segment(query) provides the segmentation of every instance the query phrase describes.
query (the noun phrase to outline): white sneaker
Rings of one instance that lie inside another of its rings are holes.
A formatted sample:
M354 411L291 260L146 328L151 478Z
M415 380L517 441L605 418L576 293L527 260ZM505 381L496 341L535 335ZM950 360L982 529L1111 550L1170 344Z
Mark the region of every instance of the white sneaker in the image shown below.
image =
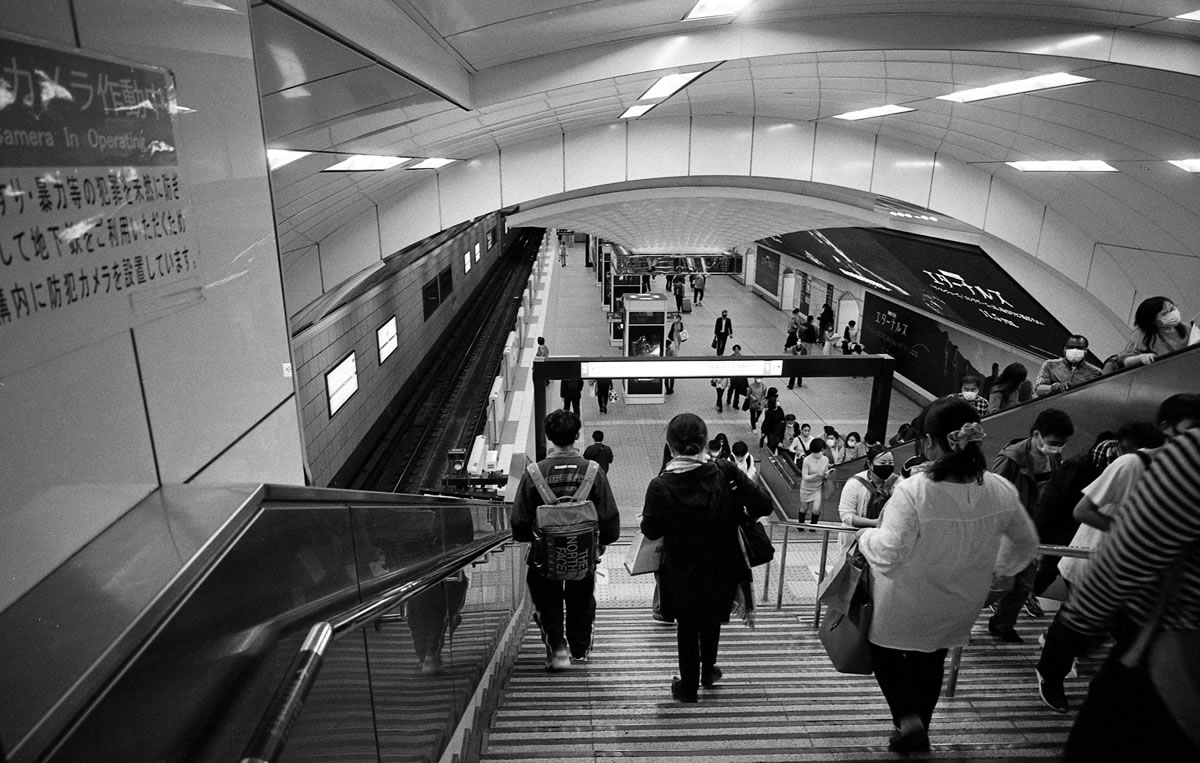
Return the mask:
M546 660L546 669L552 672L569 669L571 664L571 660L569 652L565 649L554 651L552 655L548 656Z

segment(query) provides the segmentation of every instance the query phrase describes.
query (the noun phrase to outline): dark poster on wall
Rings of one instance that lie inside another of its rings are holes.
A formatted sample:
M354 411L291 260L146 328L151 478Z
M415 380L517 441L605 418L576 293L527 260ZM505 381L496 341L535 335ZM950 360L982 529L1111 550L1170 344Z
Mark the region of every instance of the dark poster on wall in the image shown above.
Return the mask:
M779 297L779 285L780 257L778 253L756 246L756 255L755 284L772 295Z
M864 301L861 331L862 342L867 353L887 353L896 359L896 371L930 393L940 396L958 392L962 375L979 373L959 352L946 330L935 320L867 291Z
M1010 345L1044 357L1058 357L1070 332L1035 300L979 247L882 229L840 228L790 233L762 241L766 245L863 284L897 302L917 307Z

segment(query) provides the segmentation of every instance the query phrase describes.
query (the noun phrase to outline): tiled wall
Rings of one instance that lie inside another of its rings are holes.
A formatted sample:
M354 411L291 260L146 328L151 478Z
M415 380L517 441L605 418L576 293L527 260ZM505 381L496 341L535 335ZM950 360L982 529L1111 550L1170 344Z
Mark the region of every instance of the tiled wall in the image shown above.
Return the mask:
M504 246L498 230L492 250L486 249L486 231L497 227L499 214L486 215L454 239L428 250L405 253L414 262L393 278L293 338L300 409L308 462L315 485L328 485L409 378L418 362L433 352L438 339L459 311L469 312L470 299L491 270ZM324 375L353 350L356 356L359 389L335 415L330 417ZM422 287L449 265L455 282L451 296L425 321L423 309ZM381 366L378 360L376 330L394 314L397 318L398 347ZM481 256L468 273L464 273L463 254L479 243Z
M110 56L167 69L174 75L178 102L189 109L175 123L179 175L187 196L186 218L197 246L197 298L186 307L145 322L132 311L104 324L106 338L79 346L62 344L57 337L30 335L19 340L49 346L48 360L0 378L0 480L6 495L0 506L0 611L160 484L232 482L303 482L299 422L286 369L291 360L285 317L246 0L225 0L236 12L221 12L195 5L118 0L101 3L0 0L0 27L80 50L83 54Z

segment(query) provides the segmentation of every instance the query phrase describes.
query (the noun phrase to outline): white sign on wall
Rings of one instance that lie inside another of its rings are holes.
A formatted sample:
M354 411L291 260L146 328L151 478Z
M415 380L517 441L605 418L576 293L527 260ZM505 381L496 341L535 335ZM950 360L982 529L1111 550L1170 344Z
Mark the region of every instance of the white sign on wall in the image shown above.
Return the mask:
M398 347L397 331L397 320L394 315L377 330L377 340L380 366Z
M355 354L351 352L348 357L339 363L330 371L326 373L325 377L330 417L336 414L345 404L358 388Z

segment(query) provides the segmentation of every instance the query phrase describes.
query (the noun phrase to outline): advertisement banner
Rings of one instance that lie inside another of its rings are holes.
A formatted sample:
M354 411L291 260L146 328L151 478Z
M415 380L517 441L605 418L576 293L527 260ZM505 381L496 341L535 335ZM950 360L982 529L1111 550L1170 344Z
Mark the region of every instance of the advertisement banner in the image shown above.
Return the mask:
M778 253L766 249L762 247L757 247L754 283L765 291L774 296L779 297L780 257Z
M861 328L861 340L867 353L887 353L896 359L896 372L934 395L943 396L959 391L961 377L967 374L981 374L962 356L949 333L935 320L869 292L865 296Z
M1053 317L979 247L882 229L841 228L791 233L764 240L765 245L866 285L897 303L905 303L1041 357L1057 357L1071 332Z

